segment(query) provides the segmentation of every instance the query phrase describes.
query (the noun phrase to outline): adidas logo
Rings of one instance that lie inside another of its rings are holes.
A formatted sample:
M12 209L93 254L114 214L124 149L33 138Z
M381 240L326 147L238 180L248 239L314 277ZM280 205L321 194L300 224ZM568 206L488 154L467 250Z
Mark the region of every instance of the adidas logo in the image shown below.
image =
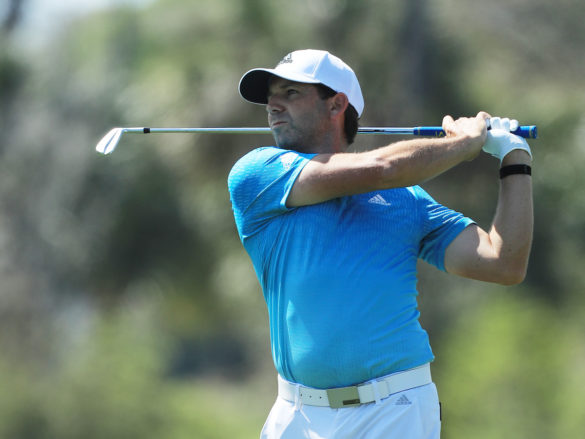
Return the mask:
M280 64L291 63L293 62L292 56L292 53L289 53L279 62L277 66L282 65Z
M413 403L405 396L407 395L403 395L396 401L395 405L409 405Z
M280 159L284 169L288 171L293 163L297 156L294 153L290 152L286 153L280 157Z
M368 202L369 203L381 205L385 206L389 206L392 205L381 196L383 195L377 194L376 195L369 199Z

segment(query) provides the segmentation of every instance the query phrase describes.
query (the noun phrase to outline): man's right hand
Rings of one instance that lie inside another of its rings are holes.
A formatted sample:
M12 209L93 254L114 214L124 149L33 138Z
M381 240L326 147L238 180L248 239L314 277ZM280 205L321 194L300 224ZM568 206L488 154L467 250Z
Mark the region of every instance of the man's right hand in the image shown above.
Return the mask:
M477 114L476 117L462 117L454 120L450 115L444 116L442 125L447 137L464 137L470 140L468 161L474 158L479 154L487 138L487 125L486 120L492 117L487 113L482 111Z

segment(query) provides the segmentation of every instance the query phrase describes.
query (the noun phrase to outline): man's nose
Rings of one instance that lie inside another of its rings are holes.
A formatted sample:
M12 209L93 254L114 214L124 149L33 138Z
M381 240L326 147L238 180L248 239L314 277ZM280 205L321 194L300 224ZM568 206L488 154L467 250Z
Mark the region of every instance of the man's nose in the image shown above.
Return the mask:
M269 97L268 98L266 108L267 113L271 114L272 113L277 113L281 112L285 109L284 108L277 97L273 95Z

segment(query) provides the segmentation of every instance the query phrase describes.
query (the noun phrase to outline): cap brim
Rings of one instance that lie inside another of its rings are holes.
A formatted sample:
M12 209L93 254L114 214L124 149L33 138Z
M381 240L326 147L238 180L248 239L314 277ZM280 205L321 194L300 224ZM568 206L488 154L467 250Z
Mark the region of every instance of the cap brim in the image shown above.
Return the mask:
M292 81L306 83L316 84L320 82L304 75L294 74L288 74L281 72L279 72L275 69L263 69L259 68L251 70L244 74L239 83L239 92L244 99L250 102L258 104L267 104L267 99L269 82L271 77L275 76Z

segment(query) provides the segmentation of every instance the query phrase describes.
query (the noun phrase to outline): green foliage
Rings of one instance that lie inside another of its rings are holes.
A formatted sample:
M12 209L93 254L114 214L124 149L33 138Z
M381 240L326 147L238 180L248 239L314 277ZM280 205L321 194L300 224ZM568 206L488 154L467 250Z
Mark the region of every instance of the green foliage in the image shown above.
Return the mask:
M268 406L267 398L255 396L250 402L250 395L258 392L251 385L227 384L221 380L211 383L207 381L177 381L164 374L164 363L168 355L168 346L155 325L158 312L149 311L153 304L144 304L139 309L98 318L90 330L81 335L62 334L62 352L59 365L45 364L15 365L0 361L0 437L5 438L47 439L60 438L119 439L131 437L179 439L193 437L204 439L221 439L229 437L252 438L257 436Z
M127 437L137 434L146 437L158 437L162 411L158 403L159 395L155 372L157 359L153 354L148 337L139 336L137 327L123 327L115 321L104 321L98 323L87 339L73 341L68 335L62 338L71 342L60 360L65 362L61 368L56 368L49 364L8 365L3 361L1 378L3 391L0 416L4 419L0 428L0 437L39 438L78 438Z
M501 294L494 296L480 308L467 312L447 333L448 342L444 345L434 378L438 382L443 408L445 433L451 438L498 438L510 436L521 438L549 438L558 437L577 438L585 427L585 408L581 394L585 381L579 365L583 360L583 336L570 321L544 304L528 298Z

